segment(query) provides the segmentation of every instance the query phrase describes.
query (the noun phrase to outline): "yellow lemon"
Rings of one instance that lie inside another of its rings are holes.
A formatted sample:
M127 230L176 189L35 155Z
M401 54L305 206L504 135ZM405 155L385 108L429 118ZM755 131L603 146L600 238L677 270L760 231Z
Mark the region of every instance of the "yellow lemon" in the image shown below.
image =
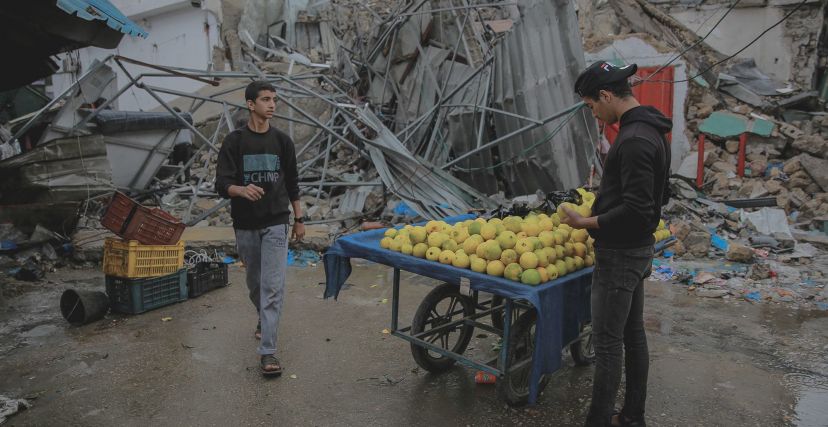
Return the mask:
M430 260L431 261L438 261L441 253L442 252L440 248L436 247L430 247L426 252L426 259Z
M454 267L463 268L468 268L470 264L469 257L465 253L459 252L455 254L452 264Z
M505 264L503 265L507 265L511 263L517 262L518 256L518 255L515 250L511 249L507 249L502 251L500 260Z
M472 270L479 273L485 273L487 269L487 263L485 259L479 258L475 256L475 258L470 261L470 265Z
M412 255L413 255L419 258L425 258L426 251L428 250L428 245L424 243L416 243L412 249Z
M505 267L503 272L503 276L508 279L516 281L519 281L521 275L523 271L522 267L516 263L512 263Z
M499 276L497 277L503 276L505 268L504 264L499 260L488 261L486 268L486 273L493 276Z
M480 234L483 238L487 240L491 240L495 238L496 236L496 230L497 232L495 225L491 224L486 224L480 227Z
M449 250L444 250L440 253L439 258L439 262L445 264L452 264L453 261L455 257L455 253L453 251Z
M533 252L524 252L520 257L519 263L522 268L527 269L535 269L538 265L538 259L537 255Z

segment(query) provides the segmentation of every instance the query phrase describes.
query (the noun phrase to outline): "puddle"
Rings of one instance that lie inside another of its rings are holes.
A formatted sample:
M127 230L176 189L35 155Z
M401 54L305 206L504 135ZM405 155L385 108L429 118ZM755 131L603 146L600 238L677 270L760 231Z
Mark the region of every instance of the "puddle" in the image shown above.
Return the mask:
M791 388L795 395L797 402L794 409L796 418L795 425L802 427L823 427L828 425L828 377L818 375L809 373L790 373L785 375L784 379L786 384Z
M50 335L59 328L56 326L47 324L38 326L20 334L20 337L25 338L38 338Z

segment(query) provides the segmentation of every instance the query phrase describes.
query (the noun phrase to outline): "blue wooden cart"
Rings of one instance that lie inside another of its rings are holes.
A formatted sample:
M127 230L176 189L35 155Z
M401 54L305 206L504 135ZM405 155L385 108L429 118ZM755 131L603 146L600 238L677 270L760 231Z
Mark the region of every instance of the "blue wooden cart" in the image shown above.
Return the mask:
M444 372L457 363L497 376L497 389L499 397L511 405L533 404L553 373L561 367L563 349L568 347L576 365L588 365L593 359L590 322L590 294L593 268L586 268L537 286L532 286L383 249L378 245L385 230L373 230L343 237L337 240L323 257L327 277L325 297L335 297L351 273L350 258L361 258L392 267L394 271L390 333L410 342L413 357L418 365L433 373ZM410 326L401 327L399 323L400 274L402 270L445 282L428 293L419 306ZM476 327L502 337L502 346L498 356L491 360L475 360L463 355ZM476 217L470 214L445 219L449 224Z

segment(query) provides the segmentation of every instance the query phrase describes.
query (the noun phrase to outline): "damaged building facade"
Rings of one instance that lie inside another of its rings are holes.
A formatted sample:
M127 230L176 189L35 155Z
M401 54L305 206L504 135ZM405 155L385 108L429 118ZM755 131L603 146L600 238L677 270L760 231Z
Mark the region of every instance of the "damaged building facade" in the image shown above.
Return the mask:
M386 214L401 202L421 216L429 218L496 206L496 193L509 197L578 186L600 171L594 122L570 88L584 63L573 5L567 2L535 2L458 6L446 1L396 3L372 9L359 2L310 4L250 1L234 12L239 17L221 29L225 70L214 68L205 53L194 61L209 61L199 69L195 65L146 60L158 44L151 34L134 58L124 55L137 40L124 39L119 55L102 57L92 49L65 55L64 66L81 57L83 63L55 78L54 90L71 81L40 114L15 120L12 127L14 141L28 141L24 150L38 167L54 161L59 171L64 162L49 147L68 137L103 142L110 169L93 171L95 186L84 185L89 197L117 189L135 194L147 202L158 203L194 226L205 219L216 225L229 224L228 210L212 188L215 155L225 135L246 119L242 91L248 81L264 78L276 83L282 108L274 121L297 142L304 201L315 220L333 221ZM205 23L197 49L207 53L214 43L210 7L167 1L130 12L132 17L160 30L167 17L188 13ZM196 173L191 183L175 184L183 168L165 165L177 134L189 130L197 152L186 166ZM44 172L36 179L22 172L20 160L3 169L53 193L55 173ZM91 172L71 168L63 183ZM191 33L186 26L172 40L189 40ZM232 16L223 4L221 16Z
M148 34L146 38L124 37L117 47L117 54L147 63L202 70L224 70L223 51L220 34L220 28L222 20L220 2L216 0L192 2L188 0L146 0L138 2L125 0L113 0L112 4L120 10L130 19L146 30ZM114 51L95 47L87 47L60 55L60 69L51 76L51 85L47 89L53 96L57 96L68 88L96 62L105 60ZM158 102L151 96L136 88L130 88L112 107L126 111L151 111L159 106ZM183 80L172 82L163 78L147 79L151 84L194 93L205 84L192 80ZM129 81L123 70L115 68L116 78L114 88ZM162 98L168 103L178 97L163 93ZM136 71L136 65L125 64L132 71ZM219 58L217 65L215 58Z
M9 184L28 186L30 197L4 199L5 206L57 202L75 205L81 228L93 229L109 193L118 190L165 209L191 226L230 226L229 207L213 189L216 154L225 135L247 121L242 89L252 80L267 79L277 87L279 109L273 123L297 142L302 202L312 222L330 224L330 235L346 232L365 220L413 216L432 218L507 205L512 198L595 184L601 175L602 159L618 130L596 122L571 89L578 72L595 59L641 65L633 91L643 103L654 105L674 121L671 164L679 187L721 198L770 197L788 213L810 206L804 217L818 217L823 210L820 177L797 175L793 182L773 178L786 189L776 192L772 182L764 193L751 180L767 180L765 168L803 154L821 159L822 118L816 86L821 72L762 57L781 49L775 44L820 39L822 27L809 21L798 26L787 22L731 61L723 61L742 45L716 45L733 26L715 24L762 11L771 22L782 13L809 17L824 12L820 3L695 5L627 0L571 3L528 0L515 3L429 1L405 2L290 2L271 0L224 2L220 5L166 0L122 7L131 17L160 33L143 41L125 37L117 55L103 56L91 47L63 58L85 58L74 73L54 76L53 82L71 81L42 112L15 120L10 129L14 142L26 141L24 153L0 164ZM168 157L181 134L188 134L195 153L185 165L169 165ZM166 38L180 44L195 41L195 57L168 59L160 41ZM164 29L169 17L189 15L180 29ZM819 65L819 51L808 48L804 55L793 55ZM700 136L711 146L702 154L699 168ZM743 150L738 147L741 133L749 140ZM813 74L809 82L795 75ZM808 36L786 34L794 29Z

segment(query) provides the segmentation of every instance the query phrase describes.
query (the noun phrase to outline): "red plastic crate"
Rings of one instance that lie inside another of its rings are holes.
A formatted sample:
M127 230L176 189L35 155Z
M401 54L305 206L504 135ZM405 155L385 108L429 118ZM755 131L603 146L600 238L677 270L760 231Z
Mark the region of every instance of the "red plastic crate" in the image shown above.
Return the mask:
M115 192L104 214L101 219L101 224L108 229L117 235L121 236L126 230L128 223L135 211L141 205L136 202L124 194L119 192Z
M158 208L151 209L143 206L122 193L116 191L101 221L102 225L117 235L127 240L134 240L146 245L172 245L177 243L186 226L173 216Z
M160 209L151 209L141 206L137 210L128 224L123 237L129 240L135 240L147 245L170 245L178 242L186 226L173 216Z

